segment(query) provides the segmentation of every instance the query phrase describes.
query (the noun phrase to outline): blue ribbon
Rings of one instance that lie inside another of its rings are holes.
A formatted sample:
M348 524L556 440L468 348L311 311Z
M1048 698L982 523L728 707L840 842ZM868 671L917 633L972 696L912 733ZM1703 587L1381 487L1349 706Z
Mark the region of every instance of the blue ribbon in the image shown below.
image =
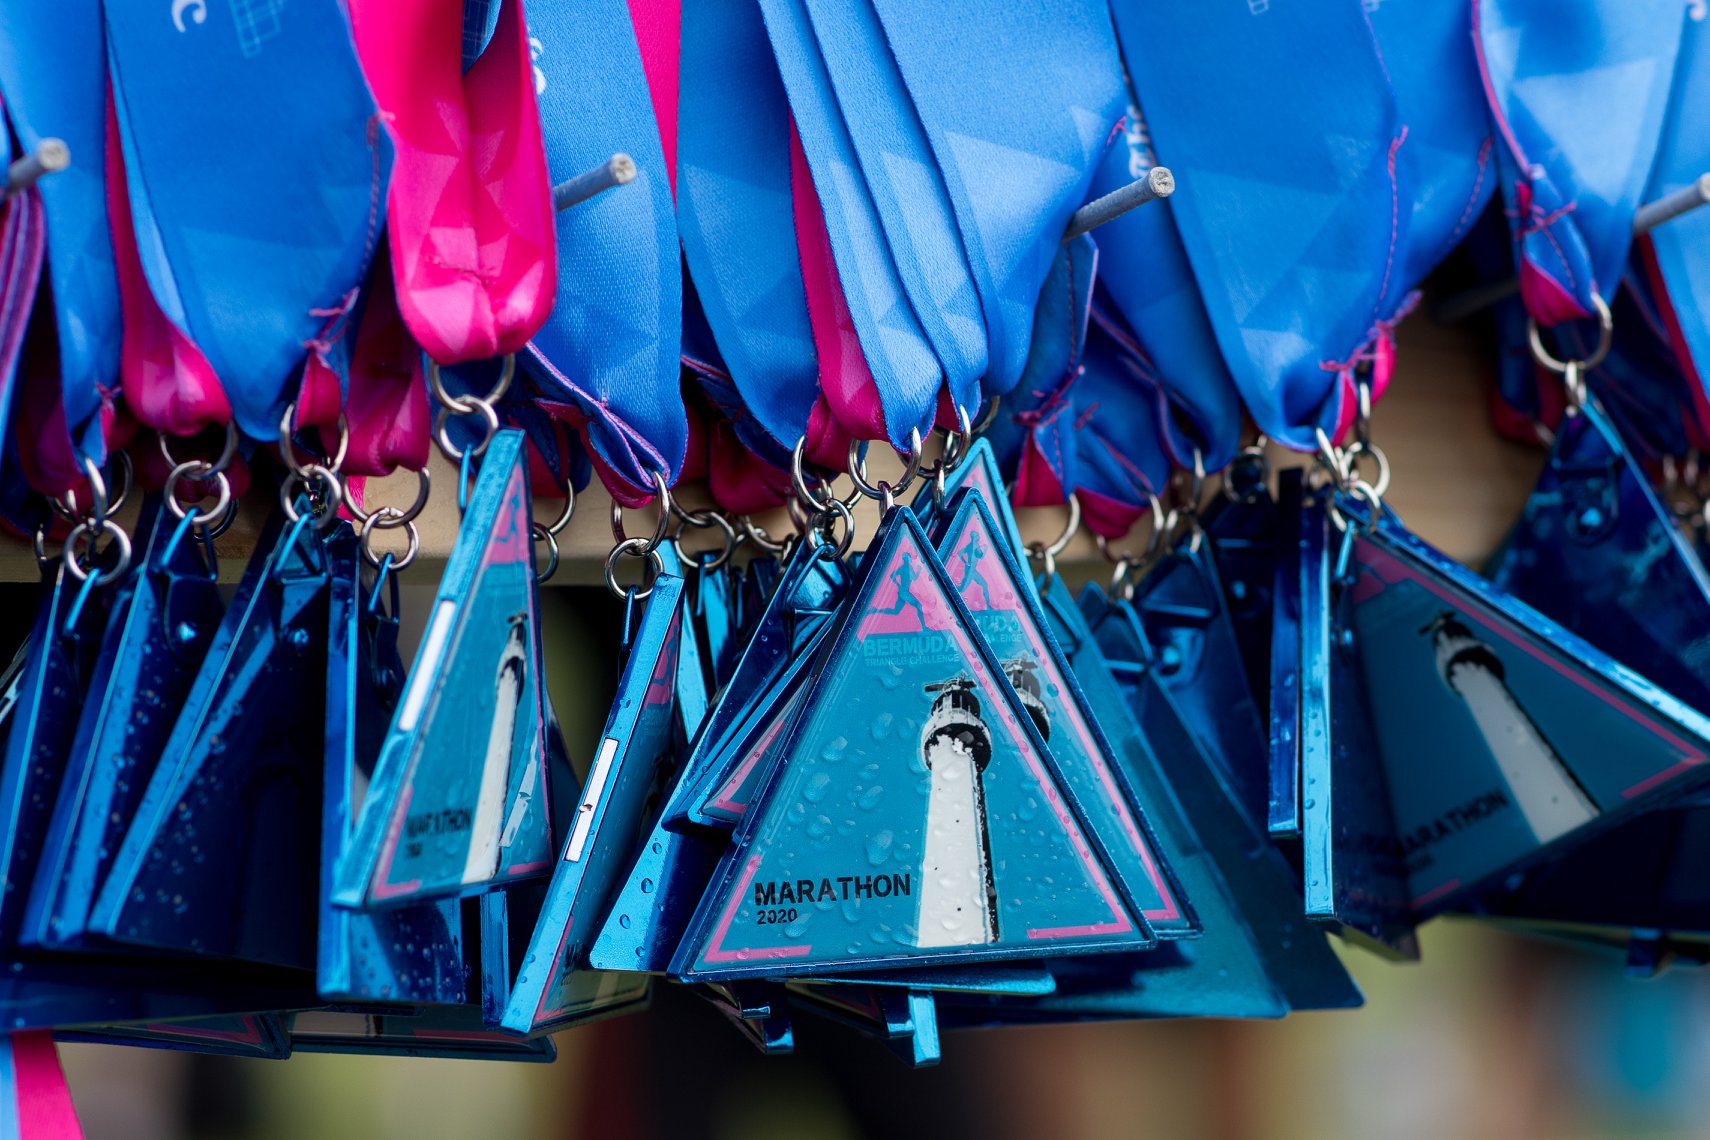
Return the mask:
M537 0L529 5L529 31L535 44L538 99L548 162L559 181L608 160L614 152L627 152L637 164L637 179L557 214L558 282L553 313L531 341L523 362L547 399L574 405L586 418L587 441L607 469L643 492L653 487L655 472L674 482L683 461L688 431L680 384L682 280L672 199L658 127L627 5L621 0Z
M337 0L292 0L292 4L214 4L192 0L167 13L153 5L111 4L106 7L109 56L141 257L150 286L166 315L199 346L222 381L240 428L256 439L275 439L288 383L330 316L353 302L379 233L390 150L356 57L343 9Z
M0 86L13 127L25 151L33 151L44 136L61 138L71 151L72 165L37 182L47 218L47 256L54 306L62 398L73 445L97 463L105 463L105 444L97 411L118 380L120 344L119 294L108 221L105 176L106 53L100 0L67 0L56 4L11 4L0 6Z

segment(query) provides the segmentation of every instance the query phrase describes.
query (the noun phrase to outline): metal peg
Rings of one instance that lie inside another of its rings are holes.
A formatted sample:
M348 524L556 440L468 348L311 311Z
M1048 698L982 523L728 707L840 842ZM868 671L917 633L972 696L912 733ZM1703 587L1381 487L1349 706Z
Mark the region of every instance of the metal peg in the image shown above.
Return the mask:
M1635 235L1642 235L1693 210L1710 203L1710 172L1700 175L1693 183L1642 207L1636 212L1633 227Z
M1710 173L1704 173L1690 184L1655 201L1642 206L1634 213L1633 236L1643 236L1670 221L1710 203ZM1518 278L1480 284L1445 298L1431 309L1431 316L1436 322L1449 324L1457 323L1501 301L1518 294L1520 290Z
M554 206L557 211L566 210L612 188L632 182L637 174L637 168L631 156L620 152L598 166L568 179L553 188Z
M1174 192L1175 184L1172 172L1167 167L1159 166L1153 168L1142 178L1084 205L1072 215L1062 239L1065 243L1110 221L1147 202L1168 197Z
M9 198L15 194L26 190L44 175L64 170L70 163L70 149L63 140L56 138L43 138L33 152L10 163L7 169L4 197Z

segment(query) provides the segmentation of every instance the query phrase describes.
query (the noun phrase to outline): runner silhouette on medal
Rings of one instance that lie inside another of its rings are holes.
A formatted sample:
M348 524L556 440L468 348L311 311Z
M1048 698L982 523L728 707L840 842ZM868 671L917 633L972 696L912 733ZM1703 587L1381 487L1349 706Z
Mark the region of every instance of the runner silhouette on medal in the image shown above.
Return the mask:
M891 608L874 612L886 615L900 615L905 606L912 606L918 616L922 630L927 629L927 622L922 606L912 593L911 587L917 576L912 555L905 551L902 555L902 560L898 568L889 575L889 580L897 585L896 598Z
M965 596L970 583L977 584L984 601L984 608L989 609L993 606L988 586L979 568L979 562L985 555L987 551L978 533L971 533L969 542L960 552L959 557L963 567L963 572L960 590Z

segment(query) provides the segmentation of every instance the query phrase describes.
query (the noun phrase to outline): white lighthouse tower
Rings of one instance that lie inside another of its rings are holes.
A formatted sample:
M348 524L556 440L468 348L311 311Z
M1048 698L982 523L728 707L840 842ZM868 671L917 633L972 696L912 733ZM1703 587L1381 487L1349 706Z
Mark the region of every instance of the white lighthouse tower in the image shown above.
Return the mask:
M1452 614L1446 612L1425 629L1432 634L1439 670L1447 686L1464 700L1504 777L1520 811L1540 842L1547 842L1593 819L1599 811L1538 727L1506 685L1504 666L1493 650Z
M534 772L528 774L523 793L524 804L513 806L512 820L501 836L501 825L527 668L525 641L529 633L526 612L511 616L507 639L501 650L495 676L496 700L483 761L463 881L469 884L490 878L497 872L502 848L513 837L521 821L519 806L526 806L527 794L532 791ZM538 762L538 757L531 757L531 765Z
M991 756L991 739L970 679L958 678L925 687L938 695L922 730L921 747L931 777L916 942L919 947L978 945L998 941L998 920L982 776Z

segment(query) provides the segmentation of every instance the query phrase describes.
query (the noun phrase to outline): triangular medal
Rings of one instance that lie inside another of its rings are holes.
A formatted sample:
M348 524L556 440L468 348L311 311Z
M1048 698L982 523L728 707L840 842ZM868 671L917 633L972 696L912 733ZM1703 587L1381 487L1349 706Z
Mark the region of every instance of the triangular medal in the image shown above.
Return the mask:
M694 739L707 715L712 691L708 677L710 666L701 629L696 621L688 620L681 625L679 633L678 658L674 703L682 737L685 742ZM659 561L658 572L684 579L684 607L687 611L691 605L689 572L701 577L699 568L686 567L675 542L665 542L656 551Z
M394 905L429 898L478 893L499 884L546 874L551 868L550 796L544 784L544 714L536 627L538 615L523 433L509 428L496 434L482 463L414 663L358 819L356 838L337 867L335 901L346 906Z
M297 1053L332 1053L468 1060L493 1060L550 1062L556 1059L556 1049L551 1039L526 1040L485 1026L478 1008L467 1006L420 1006L409 1009L381 1012L335 1009L306 1010L288 1014L291 1049Z
M1127 780L1048 627L1032 583L1001 546L1005 540L979 490L965 491L936 546L940 558L983 639L1003 663L1005 675L1029 712L1090 823L1105 836L1115 872L1131 906L1139 911L1160 938L1186 937L1198 932L1190 903L1173 883Z
M1223 490L1203 515L1202 530L1216 566L1225 611L1245 668L1249 691L1256 703L1262 720L1268 715L1273 594L1278 558L1283 543L1281 506L1263 482L1247 488L1231 481L1232 470L1225 470Z
M352 836L363 785L367 784L402 687L404 666L397 649L396 578L392 576L394 607L386 610L373 595L372 575L365 575L355 536L342 526L329 538L329 623L316 989L325 1000L345 1002L409 1002L451 1004L466 1000L467 980L461 905L457 899L433 900L399 907L353 910L332 904L333 870Z
M650 803L679 748L675 706L676 677L683 620L682 579L667 575L656 578L631 638L629 655L562 854L554 868L544 904L503 1017L503 1026L514 1033L537 1034L581 1017L601 995L587 990L625 982L626 975L586 972L581 964L619 879L634 862L635 845L642 835Z
M813 659L813 650L847 578L840 559L802 553L761 617L734 675L694 744L589 953L589 963L598 969L666 970L726 845L722 835L684 822L693 814L693 821L722 822L708 815L708 804L690 805L698 789L712 784L713 809L736 806L737 791L714 781L713 773L736 767L740 786L748 790L770 770L762 761L787 724L788 711L761 712L791 675ZM732 692L739 682L756 712L740 722L733 715ZM744 679L746 671L781 669L785 679L774 678L758 691ZM796 609L799 605L815 611L805 621ZM732 743L741 722L748 727Z
M910 1065L917 1067L937 1064L941 1058L936 1000L933 991L857 985L823 985L818 983L794 982L788 985L789 994L805 1008L881 1040L890 1051Z
M21 670L9 679L5 701L7 728L0 779L0 864L5 890L0 896L0 947L16 947L24 913L26 888L35 874L66 756L74 740L86 691L95 676L112 591L90 579L78 580L60 560L45 594L24 652Z
M1361 526L1350 569L1351 631L1359 649L1378 747L1390 794L1412 907L1418 918L1457 905L1491 884L1651 807L1702 789L1710 774L1710 721L1571 633L1427 546L1386 515L1372 527ZM1359 505L1340 505L1359 525L1365 514Z
M1027 549L1009 503L995 453L989 440L982 437L975 440L962 458L945 477L942 498L937 495L934 483L929 480L911 505L917 517L932 531L939 516L957 491L967 487L976 490L991 509L994 517L1001 528L1007 549L1016 552L1018 558L1024 557Z
M700 814L699 807L729 771L724 762L736 734L742 733L771 706L766 694L773 691L790 662L803 655L808 645L815 644L839 607L849 585L850 571L832 546L800 543L751 633L729 682L718 696L684 768L682 794L674 795L665 817L670 825L720 826L719 821Z
M234 1014L220 1017L81 1028L54 1032L55 1041L137 1046L262 1059L283 1059L290 1054L290 1046L282 1014Z
M1412 936L1406 873L1395 836L1400 801L1383 776L1373 722L1382 714L1369 701L1365 685L1383 660L1382 651L1364 641L1351 614L1359 596L1343 574L1338 547L1345 536L1333 527L1324 495L1303 500L1301 528L1300 745L1301 858L1305 914L1339 924L1344 934L1360 938L1373 950L1406 958L1418 957L1417 940Z
M222 622L224 652L209 656L192 691L89 916L90 933L138 946L313 968L318 830L325 691L328 565L324 541L306 510L273 549L255 590Z
M1515 527L1485 573L1492 583L1580 636L1685 704L1710 714L1710 577L1676 522L1596 404L1589 403L1561 419L1547 463Z
M1269 748L1258 706L1249 688L1243 657L1224 602L1224 591L1206 543L1187 543L1168 554L1141 578L1132 601L1158 654L1156 668L1186 724L1233 789L1243 807L1256 822L1266 818L1269 793Z
M1280 839L1298 839L1301 828L1300 781L1302 586L1302 510L1305 477L1298 467L1279 472L1276 509L1278 542L1271 593L1270 650L1268 677L1270 744L1270 786L1266 822L1269 833Z
M1061 976L1055 1011L1125 1009L1133 1016L1277 1016L1290 1009L1339 1008L1358 1004L1361 997L1323 936L1304 921L1295 873L1243 812L1185 727L1152 663L1156 656L1137 621L1119 615L1092 584L1078 607L1060 581L1053 581L1045 601L1059 640L1146 804L1165 856L1192 898L1205 933L1201 939L1169 947L1175 956L1140 955L1112 993L1083 970ZM1101 617L1095 632L1084 616L1088 610Z
M141 544L143 563L123 603L115 608L102 649L103 678L84 706L75 741L70 748L41 859L29 896L20 940L24 945L57 946L71 942L84 928L89 910L175 724L173 711L183 706L225 610L211 557L183 520L158 509L158 500L146 503L143 518L153 520Z
M1097 837L1082 826L1036 728L961 605L911 511L891 511L858 573L860 582L816 663L815 676L775 773L722 864L671 969L688 980L760 974L774 976L1038 956L1150 945L1150 929L1123 902Z

